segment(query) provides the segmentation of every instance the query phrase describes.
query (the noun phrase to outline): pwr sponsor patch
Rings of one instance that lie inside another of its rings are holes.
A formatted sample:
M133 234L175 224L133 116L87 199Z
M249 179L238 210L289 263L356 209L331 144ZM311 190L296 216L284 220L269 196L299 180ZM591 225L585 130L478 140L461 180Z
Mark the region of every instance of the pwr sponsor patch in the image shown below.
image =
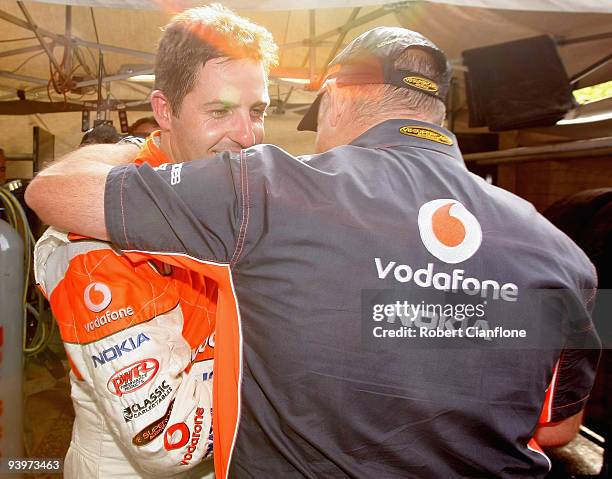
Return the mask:
M128 394L137 390L153 379L159 370L159 362L155 359L149 358L131 364L113 374L107 382L107 388L113 394L120 397L125 394Z

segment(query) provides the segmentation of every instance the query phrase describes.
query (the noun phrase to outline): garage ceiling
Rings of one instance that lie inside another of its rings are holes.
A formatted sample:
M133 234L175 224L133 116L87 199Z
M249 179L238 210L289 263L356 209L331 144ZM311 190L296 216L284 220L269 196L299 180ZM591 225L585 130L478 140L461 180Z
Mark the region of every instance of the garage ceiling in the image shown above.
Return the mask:
M280 46L280 66L272 72L270 94L279 111L301 111L314 97L309 85L289 83L282 78L312 79L314 86L329 59L344 45L363 32L378 25L401 26L419 31L438 44L452 61L460 88L463 84L462 50L545 34L553 36L569 77L589 71L575 86L580 87L612 80L612 0L452 0L391 2L379 0L289 0L232 0L220 2L269 29ZM95 108L97 98L99 52L102 52L104 67L101 98L114 105L118 102L129 108L146 110L151 86L126 80L135 72L151 72L156 43L162 29L174 12L201 3L191 1L89 0L22 2L0 0L0 115L30 114L47 112L67 103L66 111L86 107ZM63 95L58 70L71 79L72 87ZM460 125L467 114L463 96L456 112ZM58 105L37 107L35 102L50 102ZM33 102L29 105L14 103L20 98ZM598 63L602 65L590 72L591 67Z

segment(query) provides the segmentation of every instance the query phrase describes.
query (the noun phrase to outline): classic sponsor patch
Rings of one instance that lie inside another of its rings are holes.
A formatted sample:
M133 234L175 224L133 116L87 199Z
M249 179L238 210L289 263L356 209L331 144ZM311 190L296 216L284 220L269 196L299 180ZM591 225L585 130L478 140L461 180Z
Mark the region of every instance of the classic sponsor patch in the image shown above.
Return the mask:
M139 348L141 344L151 340L143 332L134 337L130 337L124 340L119 344L115 345L110 348L106 349L95 356L91 356L95 368L99 365L104 365L105 363L110 362L120 357L125 353L128 353Z
M107 382L107 388L111 393L120 397L125 394L128 394L142 387L154 378L159 369L159 364L157 360L152 358L148 358L131 364L113 374Z
M139 417L155 408L172 392L172 388L167 383L164 379L161 384L155 388L155 390L146 398L142 401L130 405L123 410L124 419L126 423L134 419Z
M147 445L162 434L168 423L173 408L174 400L172 400L165 414L160 418L147 426L133 437L132 442L135 446L140 447Z
M447 145L453 145L453 140L447 136L433 129L419 126L406 125L400 128L399 132L407 136L411 136Z
M426 91L432 93L438 93L439 91L438 85L434 82L428 79L422 77L416 76L408 76L403 78L403 82L415 88Z

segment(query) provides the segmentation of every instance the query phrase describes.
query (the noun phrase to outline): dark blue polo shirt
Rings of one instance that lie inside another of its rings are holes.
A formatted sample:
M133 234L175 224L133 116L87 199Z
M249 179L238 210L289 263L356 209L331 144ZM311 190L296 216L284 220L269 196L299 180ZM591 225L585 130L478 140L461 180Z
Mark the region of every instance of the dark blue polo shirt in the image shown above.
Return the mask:
M550 464L531 439L539 422L557 422L578 413L584 406L593 381L598 355L598 339L589 317L596 279L593 267L583 252L525 201L468 173L453 135L442 127L411 120L389 120L368 130L351 143L317 155L294 157L273 145L258 145L237 155L225 154L156 171L145 165L113 168L106 187L107 228L114 242L124 249L176 253L202 263L227 266L239 311L237 329L240 333L237 425L228 459L229 477L390 477L438 478L459 477L543 477Z

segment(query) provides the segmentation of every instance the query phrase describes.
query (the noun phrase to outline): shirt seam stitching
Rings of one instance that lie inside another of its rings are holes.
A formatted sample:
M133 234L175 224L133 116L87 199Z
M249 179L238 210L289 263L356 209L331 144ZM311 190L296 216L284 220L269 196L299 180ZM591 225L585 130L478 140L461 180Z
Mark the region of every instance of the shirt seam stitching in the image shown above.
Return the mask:
M124 184L125 178L127 171L127 167L124 168L121 179L120 188L120 204L122 220L123 231L126 247L129 249L130 244L127 236L126 221L125 217L124 200Z
M585 400L589 398L589 394L588 394L576 401L560 406L553 406L552 409L560 409L572 406L580 403L585 401Z
M239 259L242 252L246 235L246 230L248 226L249 218L250 214L249 201L248 176L248 166L242 150L240 153L240 170L242 214L241 222L235 250L230 261L230 269L233 269Z

